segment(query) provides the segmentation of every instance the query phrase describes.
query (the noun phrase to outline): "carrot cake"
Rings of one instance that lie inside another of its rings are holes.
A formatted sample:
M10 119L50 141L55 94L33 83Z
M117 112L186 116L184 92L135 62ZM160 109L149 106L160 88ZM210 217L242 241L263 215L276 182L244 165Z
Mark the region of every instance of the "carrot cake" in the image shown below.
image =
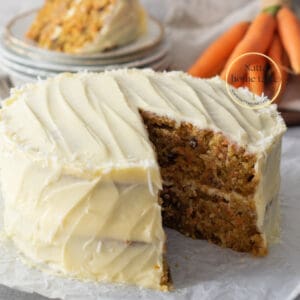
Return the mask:
M37 15L27 34L27 38L36 42L39 46L47 49L71 53L81 53L100 52L115 47L127 44L138 38L146 29L146 14L138 0L46 0L45 4L40 10Z
M149 70L118 70L98 74L94 73L65 74L13 90L11 97L4 102L0 120L1 185L5 203L4 216L5 232L24 256L37 265L42 262L63 275L81 279L127 283L155 289L168 290L170 279L165 258L166 250L163 223L193 238L203 238L221 246L259 256L267 255L267 245L276 234L278 227L277 209L278 203L277 197L280 181L279 173L281 138L286 128L274 105L258 110L243 108L230 99L226 91L225 83L218 77L207 80L193 78L181 72L159 73ZM254 97L249 91L235 91L244 97Z

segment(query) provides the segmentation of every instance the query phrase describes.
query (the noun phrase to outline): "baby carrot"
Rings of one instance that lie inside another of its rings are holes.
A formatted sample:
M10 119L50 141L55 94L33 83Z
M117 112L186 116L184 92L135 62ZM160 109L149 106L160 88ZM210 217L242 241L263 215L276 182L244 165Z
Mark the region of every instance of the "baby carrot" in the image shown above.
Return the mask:
M240 56L248 52L254 52L265 53L269 47L271 43L276 26L276 19L269 13L265 12L261 12L254 20L250 26L247 32L242 40L237 46L229 58L223 71L222 72L221 77L226 80L226 74L231 63ZM246 56L245 59L242 59L234 64L231 69L230 73L236 75L242 74L245 70L246 63L251 63L248 56ZM230 78L232 76L229 76L229 83L231 83Z
M264 90L264 81L266 64L266 60L265 58L261 56L257 56L256 59L255 63L251 64L248 71L249 85L249 87L250 91L260 96L263 94Z
M278 34L275 34L269 50L268 52L268 56L276 63L280 70L280 73L278 73L278 69L272 64L270 65L272 73L272 78L271 87L272 95L273 97L279 87L280 82L281 84L281 90L275 102L279 102L282 94L283 94L285 88L287 77L287 72L282 68L284 63L283 60L284 50Z
M275 63L279 65L279 67L281 66L282 62L283 53L283 49L282 44L279 37L277 33L274 36L273 40L268 51L268 56L275 61Z
M236 46L244 36L249 26L249 22L240 22L232 27L226 32L222 35L205 50L199 57L196 62L192 65L188 71L189 74L193 76L206 78L214 76L221 72L228 58Z
M286 72L288 71L282 69L282 75L281 80L282 84L281 89L279 94L275 100L275 104L276 102L278 104L281 100L286 89L288 81L288 76L290 75ZM285 51L283 54L282 62L283 66L288 67L289 65L289 60L288 56Z
M286 51L289 57L292 68L296 74L300 74L300 30L299 21L294 13L287 7L282 7L279 11L277 15L278 29L281 40Z

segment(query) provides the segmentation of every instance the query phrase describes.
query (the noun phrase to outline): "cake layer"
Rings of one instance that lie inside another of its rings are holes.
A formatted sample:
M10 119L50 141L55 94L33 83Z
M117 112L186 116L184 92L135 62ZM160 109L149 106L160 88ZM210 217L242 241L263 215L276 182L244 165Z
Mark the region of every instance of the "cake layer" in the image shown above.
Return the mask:
M232 142L221 133L215 133L211 130L200 130L196 127L188 123L183 122L179 126L173 120L166 117L162 117L143 111L142 115L149 132L151 140L155 145L159 143L158 159L165 183L173 179L168 177L176 173L180 182L188 182L192 179L196 183L217 189L225 193L233 192L245 196L254 195L259 179L256 175L255 165L257 160L256 155L248 152L243 148Z
M148 130L150 139L156 148L163 181L163 188L161 194L163 209L163 217L165 225L176 229L185 234L194 238L204 238L220 245L244 252L251 252L255 255L265 255L267 251L267 242L274 240L274 234L270 234L270 228L278 228L279 214L272 218L271 224L266 225L265 214L268 206L271 205L271 201L277 202L277 196L279 191L280 179L279 173L281 144L280 139L276 140L266 148L264 153L250 153L244 148L234 143L220 133L214 133L209 130L201 130L194 126L184 122L178 125L172 120L166 117L160 117L152 113L141 111L142 116Z

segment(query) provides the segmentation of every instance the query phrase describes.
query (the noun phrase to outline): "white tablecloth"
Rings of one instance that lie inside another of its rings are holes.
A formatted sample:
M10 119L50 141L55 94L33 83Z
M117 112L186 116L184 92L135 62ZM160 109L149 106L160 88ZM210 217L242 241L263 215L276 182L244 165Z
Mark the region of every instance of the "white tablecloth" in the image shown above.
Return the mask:
M172 50L173 60L172 68L185 70L195 59L206 44L212 40L223 30L229 27L232 23L242 19L249 19L259 10L259 1L237 0L229 0L225 1L215 0L142 0L150 13L166 23L168 30L168 34L172 40L173 44ZM293 172L294 167L300 167L293 164L300 164L300 127L289 128L283 140L283 160L284 164L290 166L290 170L284 169L282 184L284 190L289 193L288 197L300 197L295 191L299 191L300 177L298 172ZM10 18L18 13L31 9L42 4L44 0L0 0L0 26L3 26ZM40 296L22 293L0 286L0 300L37 300L46 299ZM300 212L297 208L294 213L299 216ZM201 299L194 295L194 299ZM218 299L223 299L220 294ZM294 223L289 226L295 226Z

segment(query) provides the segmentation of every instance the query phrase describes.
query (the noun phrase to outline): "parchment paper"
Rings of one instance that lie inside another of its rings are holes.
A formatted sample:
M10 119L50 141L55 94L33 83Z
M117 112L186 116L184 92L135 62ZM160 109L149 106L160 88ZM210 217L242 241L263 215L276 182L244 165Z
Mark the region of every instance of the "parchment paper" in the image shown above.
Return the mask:
M22 263L13 246L3 238L0 243L0 283L13 288L29 292L36 292L48 297L72 300L120 299L125 300L162 299L167 300L176 299L207 299L211 300L218 299L285 300L294 299L300 292L300 138L299 129L290 129L283 141L282 169L282 185L280 196L282 203L282 243L271 246L269 255L265 258L254 258L246 254L237 253L227 249L222 249L205 241L188 239L175 231L167 229L168 241L168 253L167 257L171 270L175 291L168 293L164 293L120 285L85 283L53 276L28 267ZM224 1L216 0L147 0L143 0L148 8L165 20L168 30L168 37L173 41L173 69L186 69L195 59L203 48L226 28L239 20L250 19L255 15L259 8L259 1L237 0ZM0 217L0 231L2 226Z

